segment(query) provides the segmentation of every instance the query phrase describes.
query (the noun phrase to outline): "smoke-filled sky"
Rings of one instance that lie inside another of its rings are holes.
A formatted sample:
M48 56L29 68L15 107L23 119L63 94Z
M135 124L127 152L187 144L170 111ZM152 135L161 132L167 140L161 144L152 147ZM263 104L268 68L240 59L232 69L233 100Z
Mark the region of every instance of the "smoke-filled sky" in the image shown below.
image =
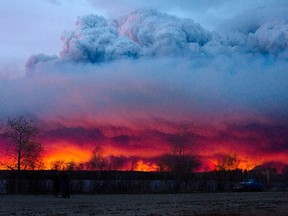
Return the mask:
M66 160L86 161L95 145L102 145L106 155L122 156L135 159L148 166L154 163L160 155L168 152L173 137L183 125L189 125L189 141L193 144L190 151L199 155L203 164L201 170L207 170L224 154L231 151L238 153L242 160L257 164L286 164L288 156L288 2L283 0L218 0L140 1L60 0L41 1L4 0L0 2L0 48L0 119L3 124L8 117L23 114L31 114L39 119L42 131L41 135L47 161L57 160L64 156Z

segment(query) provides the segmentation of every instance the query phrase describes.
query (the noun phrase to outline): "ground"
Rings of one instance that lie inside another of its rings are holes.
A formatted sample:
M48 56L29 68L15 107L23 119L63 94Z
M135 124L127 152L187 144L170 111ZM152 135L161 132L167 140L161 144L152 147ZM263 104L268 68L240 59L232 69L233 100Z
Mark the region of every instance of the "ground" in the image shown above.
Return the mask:
M282 216L288 216L288 192L236 192L234 193L204 193L182 194L164 194L110 195L72 195L71 198L56 198L50 195L0 195L0 215L40 215L38 216L47 215L51 216L58 215L113 215L126 215L130 216L134 215L153 216L167 215L176 216L189 216L193 215L208 216L238 216L242 215L261 216L273 215Z

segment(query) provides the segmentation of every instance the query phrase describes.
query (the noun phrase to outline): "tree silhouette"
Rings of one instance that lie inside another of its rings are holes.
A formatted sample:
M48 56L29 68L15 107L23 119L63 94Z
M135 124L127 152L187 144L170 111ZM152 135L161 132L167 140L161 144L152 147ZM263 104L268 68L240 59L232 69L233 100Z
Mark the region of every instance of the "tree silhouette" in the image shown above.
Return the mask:
M104 170L106 168L107 164L107 162L104 156L104 153L102 148L100 147L102 146L97 145L93 150L89 161L88 162L88 169L93 170Z
M239 154L230 152L225 155L224 155L222 159L218 160L216 167L219 170L227 171L231 170L235 170L238 169L240 161L238 158L238 155Z
M1 133L1 137L6 140L5 144L5 150L6 154L5 157L6 161L1 163L10 169L19 171L23 169L28 169L33 170L39 168L39 166L44 166L40 159L40 155L43 150L42 145L36 141L36 137L39 131L33 120L25 116L21 116L11 119L9 118L6 125L2 129Z
M53 170L75 170L79 168L77 167L81 164L78 164L74 161L73 160L69 161L59 160L55 160L50 163L50 168Z
M176 172L182 175L186 175L192 172L200 166L199 160L195 154L192 154L191 147L195 144L193 140L193 135L190 131L191 124L185 124L180 127L179 127L176 135L174 135L171 141L172 144L171 149L171 153L165 154L161 156L159 160L158 165L160 171L171 171Z

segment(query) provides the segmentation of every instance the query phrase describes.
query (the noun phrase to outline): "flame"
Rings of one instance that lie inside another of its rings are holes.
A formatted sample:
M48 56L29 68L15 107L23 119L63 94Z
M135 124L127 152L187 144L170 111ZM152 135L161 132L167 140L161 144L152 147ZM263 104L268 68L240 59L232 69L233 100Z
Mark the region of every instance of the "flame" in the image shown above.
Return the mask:
M86 162L89 158L91 155L92 150L91 149L87 149L81 148L82 147L75 145L70 144L72 143L59 143L55 145L54 145L52 149L50 149L48 153L44 156L43 157L43 161L45 165L46 169L51 169L51 163L57 161L63 161L68 162L72 161L77 163Z
M252 157L238 155L237 161L238 159L239 163L237 168L243 170L243 171L245 170L249 171L254 169L257 166L263 163L263 160L261 160L257 158L250 158ZM208 171L215 170L217 166L218 162L218 160L214 158L209 160L209 166L211 169L206 170Z
M111 142L103 142L99 145L103 146L103 156L109 158L111 155L116 156L123 155L126 161L122 167L117 169L126 170L144 171L149 172L158 171L158 167L155 162L155 158L167 152L166 149L155 148L156 144L146 145L144 142L143 147L140 144L135 146L124 145L115 145ZM45 165L45 169L51 169L52 162L59 161L80 163L84 163L88 161L91 155L95 143L86 143L82 144L76 142L66 141L63 138L62 140L50 142L47 139L43 149L46 149L43 155L42 159ZM283 164L287 164L287 152L280 152L271 154L267 152L263 153L247 152L247 149L241 148L234 148L233 152L238 154L237 158L240 162L238 168L244 170L251 170L258 166L267 162L278 162ZM221 155L224 155L231 151L231 147L236 145L233 143L229 145L225 143L216 143L218 148L207 148L212 145L201 145L202 149L198 154L201 159L201 167L196 171L203 172L215 170L219 160L221 160ZM0 163L0 169L7 169L7 167ZM0 155L0 162L5 162L3 156ZM165 146L165 144L158 144L158 146ZM276 167L280 172L282 168Z
M156 164L148 162L144 162L143 160L139 160L136 164L135 167L135 171L140 171L151 172L158 171L158 166Z

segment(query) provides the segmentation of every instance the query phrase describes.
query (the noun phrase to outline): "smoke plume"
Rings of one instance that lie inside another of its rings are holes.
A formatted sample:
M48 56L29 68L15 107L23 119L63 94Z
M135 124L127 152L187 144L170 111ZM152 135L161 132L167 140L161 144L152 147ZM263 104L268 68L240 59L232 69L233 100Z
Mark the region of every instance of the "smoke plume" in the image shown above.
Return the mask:
M37 115L45 126L47 145L54 143L68 142L79 145L94 146L93 138L106 146L107 151L133 154L140 153L142 145L153 158L162 153L161 149L167 149L171 143L165 138L173 136L182 123L192 122L195 126L191 132L196 136L197 144L194 150L206 158L213 158L233 148L244 155L254 154L259 150L270 162L275 157L281 158L281 162L287 159L282 154L287 153L288 92L288 54L288 23L286 19L265 20L249 27L249 21L246 26L249 31L244 31L243 22L237 31L237 21L234 27L223 31L208 31L192 20L181 18L153 10L138 10L126 16L114 19L108 19L94 14L78 18L74 30L62 34L63 48L58 57L41 54L31 56L26 65L27 77L13 80L0 80L0 110L2 119L13 114L30 113ZM80 135L85 133L86 139ZM76 138L71 140L68 136Z

